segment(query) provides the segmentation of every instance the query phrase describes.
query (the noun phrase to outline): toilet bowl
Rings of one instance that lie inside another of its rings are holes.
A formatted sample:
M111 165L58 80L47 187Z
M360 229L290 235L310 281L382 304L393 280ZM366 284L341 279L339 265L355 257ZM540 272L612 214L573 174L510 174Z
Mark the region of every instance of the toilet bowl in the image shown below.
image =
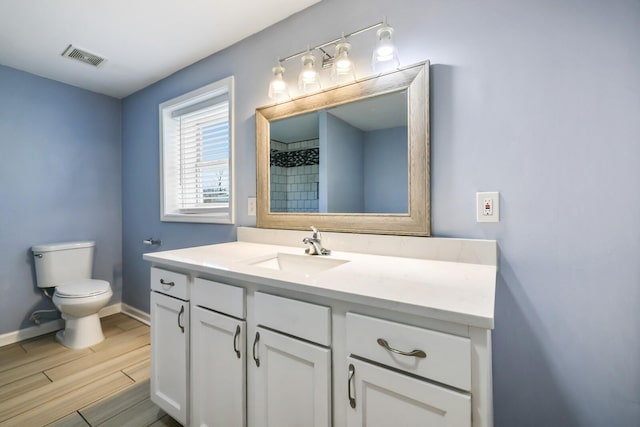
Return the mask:
M59 342L68 348L81 349L94 345L104 340L98 312L107 305L113 294L109 282L103 280L91 279L95 242L87 241L62 243L32 246L32 250L34 255L37 281L37 286L41 288L55 288L52 299L53 303L65 321L65 329L58 332L56 336Z
M69 348L80 349L88 347L101 342L104 338L98 313L109 301L113 293L107 281L89 279L69 282L56 286L52 300L56 308L60 311L65 322L65 329L57 332L56 337L59 342Z

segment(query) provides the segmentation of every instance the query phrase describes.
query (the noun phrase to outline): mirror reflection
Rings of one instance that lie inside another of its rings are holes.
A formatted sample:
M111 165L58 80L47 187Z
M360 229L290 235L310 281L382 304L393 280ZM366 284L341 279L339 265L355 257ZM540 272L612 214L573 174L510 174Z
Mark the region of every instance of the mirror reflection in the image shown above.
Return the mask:
M409 148L407 106L407 90L401 90L295 116L270 122L270 200L271 212L359 213L383 213L408 214L408 187L409 183L408 156Z

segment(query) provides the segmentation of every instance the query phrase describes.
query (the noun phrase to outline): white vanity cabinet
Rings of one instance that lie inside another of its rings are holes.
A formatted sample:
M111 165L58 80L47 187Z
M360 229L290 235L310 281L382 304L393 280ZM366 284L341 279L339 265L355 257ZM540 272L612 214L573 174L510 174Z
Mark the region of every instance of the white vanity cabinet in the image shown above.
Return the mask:
M176 420L186 426L188 421L188 383L189 361L189 320L190 316L188 275L154 267L151 270L151 371L151 384L150 397L153 402L163 409Z
M245 292L243 288L231 286L213 281L195 278L192 286L191 351L191 400L191 410L190 425L202 427L246 427L246 347Z
M347 427L383 427L400 424L404 427L436 426L449 427L471 427L471 397L468 391L471 383L470 339L353 313L346 313L348 359L347 396L350 408L347 413Z
M251 374L253 378L255 406L250 409L253 422L251 427L281 427L286 426L327 427L331 426L331 385L330 308L268 294L256 292L254 298L255 315L257 326L252 345Z
M496 272L495 241L444 241L428 239L419 243L432 254L454 252L450 260L441 261L336 251L330 256L344 261L337 266L314 272L280 269L264 262L288 254L299 256L299 248L243 241L145 254L145 259L152 262L152 400L186 426L247 427L493 427L491 335ZM305 259L306 265L324 263L331 258ZM398 244L415 245L414 241L390 239ZM470 255L457 255L470 245Z

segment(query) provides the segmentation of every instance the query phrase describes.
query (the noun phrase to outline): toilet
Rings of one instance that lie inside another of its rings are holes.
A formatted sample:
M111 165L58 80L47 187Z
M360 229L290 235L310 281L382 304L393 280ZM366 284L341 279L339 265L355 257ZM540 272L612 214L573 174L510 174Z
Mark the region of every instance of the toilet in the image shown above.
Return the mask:
M109 301L113 293L108 281L91 279L95 242L89 241L74 242L49 244L32 246L32 251L34 256L37 282L39 288L55 288L52 300L56 308L60 311L65 322L65 329L58 332L56 336L58 341L65 346L72 349L82 349L101 342L104 338L98 313Z

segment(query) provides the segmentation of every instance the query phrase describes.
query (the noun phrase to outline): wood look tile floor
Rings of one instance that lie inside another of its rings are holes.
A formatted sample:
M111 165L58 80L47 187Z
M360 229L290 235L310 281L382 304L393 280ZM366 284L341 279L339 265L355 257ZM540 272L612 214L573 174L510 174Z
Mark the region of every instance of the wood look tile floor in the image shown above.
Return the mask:
M102 426L107 427L176 427L180 425L149 400L150 354L150 335L148 326L123 314L117 314L101 319L106 340L85 350L69 350L55 341L55 334L46 335L0 348L0 426L38 427L43 426L70 427Z

